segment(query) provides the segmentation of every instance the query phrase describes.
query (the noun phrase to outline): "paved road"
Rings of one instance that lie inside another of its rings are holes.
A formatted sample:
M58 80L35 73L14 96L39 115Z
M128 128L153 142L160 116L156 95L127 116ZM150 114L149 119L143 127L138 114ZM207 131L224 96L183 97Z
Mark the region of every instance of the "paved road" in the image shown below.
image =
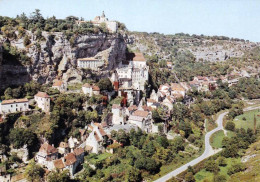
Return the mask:
M187 170L188 166L193 166L197 164L207 158L211 156L220 151L222 150L213 150L213 149L210 144L210 137L216 132L224 129L223 126L223 120L224 116L229 112L225 112L225 113L220 114L216 122L217 122L218 127L207 133L206 132L205 139L205 150L203 154L197 158L184 165L179 168L178 168L162 177L156 180L155 182L164 182L181 173L186 170ZM254 107L255 106L251 106L246 108L245 107L244 111L248 111L258 109L260 109L260 106Z
M211 156L220 151L221 150L215 151L214 151L210 144L210 138L212 135L214 133L220 130L223 130L223 120L224 116L229 112L225 112L225 113L220 114L217 120L217 123L218 127L212 130L205 135L205 150L203 154L199 157L182 166L160 178L155 181L156 182L164 182L170 179L175 176L176 176L186 170L187 170L188 166L193 166L197 164L207 158Z

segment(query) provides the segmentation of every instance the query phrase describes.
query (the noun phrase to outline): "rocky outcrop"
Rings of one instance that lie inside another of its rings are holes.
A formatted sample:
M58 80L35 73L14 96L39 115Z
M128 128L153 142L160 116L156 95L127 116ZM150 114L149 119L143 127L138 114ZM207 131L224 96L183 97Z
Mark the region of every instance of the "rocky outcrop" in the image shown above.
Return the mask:
M106 75L112 69L116 68L120 62L125 59L126 44L123 36L116 34L100 34L80 35L76 37L72 46L63 33L55 33L51 34L46 32L42 34L45 40L40 42L36 41L34 35L28 31L27 33L31 38L31 45L24 47L21 39L11 41L11 45L20 49L24 49L28 52L27 54L31 59L31 65L0 65L0 83L0 88L5 88L11 85L20 85L32 80L34 80L42 84L51 82L57 77L69 82L81 82L85 73L77 68L77 59L87 57L95 57L103 60L105 64L101 71L95 74L99 76Z

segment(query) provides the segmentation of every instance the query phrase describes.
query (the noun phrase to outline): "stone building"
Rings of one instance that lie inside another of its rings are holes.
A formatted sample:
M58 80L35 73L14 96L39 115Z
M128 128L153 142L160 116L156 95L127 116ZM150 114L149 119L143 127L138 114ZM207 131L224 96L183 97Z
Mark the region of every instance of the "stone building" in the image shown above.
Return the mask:
M43 144L42 144L40 148L38 153L36 154L35 159L37 162L38 163L42 165L47 167L50 171L51 170L54 168L53 161L57 159L58 159L58 151L55 147L51 145L46 142Z
M23 98L25 99L19 99L3 100L0 104L0 114L4 114L3 115L10 113L20 112L29 111L29 102L27 98Z
M99 95L100 93L100 88L99 87L95 85L91 85L88 83L87 83L83 85L82 88L83 93L89 95L90 97L94 95Z
M130 116L128 120L129 125L130 124L133 124L137 126L142 130L146 132L151 132L152 123L152 119L151 112L141 110L137 110L133 112Z
M148 79L149 75L148 70L149 72L149 68L146 64L146 61L142 53L128 53L126 56L127 62L128 63L124 64L123 63L118 66L120 67L116 69L117 74L119 83L119 90L127 90L128 94L135 95L136 99L140 97L140 91L144 91L145 89L145 84Z
M78 68L81 68L95 70L95 71L99 70L100 67L103 66L104 62L101 60L91 57L89 58L80 58L77 60L77 64Z
M118 125L120 124L124 124L125 118L124 120L123 109L120 105L116 104L113 104L112 109L113 116L112 119L112 124L118 124Z
M97 16L90 22L94 24L92 25L98 26L102 26L100 25L105 24L106 26L106 27L110 33L116 33L118 28L118 23L115 21L109 21L108 18L107 19L103 10L103 12L101 16ZM82 25L80 24L85 23L88 21L81 21L80 20L76 21L77 26L78 25Z
M67 90L67 83L64 82L60 80L55 80L52 87L53 88L57 89L61 92L66 92Z
M42 109L42 111L46 112L46 113L50 112L50 98L47 93L43 92L38 92L34 97L34 98L36 102L38 107Z

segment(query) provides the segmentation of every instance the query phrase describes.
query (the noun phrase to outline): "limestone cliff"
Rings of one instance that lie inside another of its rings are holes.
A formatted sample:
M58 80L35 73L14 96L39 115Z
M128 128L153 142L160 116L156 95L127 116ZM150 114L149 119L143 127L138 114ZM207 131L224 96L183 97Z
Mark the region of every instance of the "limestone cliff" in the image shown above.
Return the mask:
M16 46L20 50L26 50L28 55L31 59L31 63L28 65L16 65L8 64L8 60L3 63L0 67L0 87L5 88L11 85L18 85L23 84L31 80L34 80L42 84L50 82L58 77L69 82L80 82L87 75L84 75L83 71L77 68L77 58L94 57L104 60L105 66L96 75L101 76L108 73L112 69L116 68L119 63L125 59L126 44L124 38L119 34L100 34L80 35L75 38L73 45L68 41L63 33L55 33L51 34L46 32L42 33L44 41L36 41L34 35L28 31L27 33L30 37L31 44L25 48L23 44L23 38L16 40L10 40L12 46Z

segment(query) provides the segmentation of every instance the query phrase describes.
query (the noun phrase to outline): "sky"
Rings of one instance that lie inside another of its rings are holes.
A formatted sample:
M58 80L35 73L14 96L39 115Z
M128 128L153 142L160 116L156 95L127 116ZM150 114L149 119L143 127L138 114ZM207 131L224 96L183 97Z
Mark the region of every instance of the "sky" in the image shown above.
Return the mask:
M221 35L253 41L260 42L260 0L90 0L5 0L0 0L0 16L6 16L13 17L24 12L28 15L36 9L40 9L44 17L49 17L54 15L58 18L64 18L71 15L82 17L86 20L90 20L104 11L107 17L111 20L117 20L125 24L129 31L152 32L157 32L165 34L173 34L182 32L192 34L217 35Z

